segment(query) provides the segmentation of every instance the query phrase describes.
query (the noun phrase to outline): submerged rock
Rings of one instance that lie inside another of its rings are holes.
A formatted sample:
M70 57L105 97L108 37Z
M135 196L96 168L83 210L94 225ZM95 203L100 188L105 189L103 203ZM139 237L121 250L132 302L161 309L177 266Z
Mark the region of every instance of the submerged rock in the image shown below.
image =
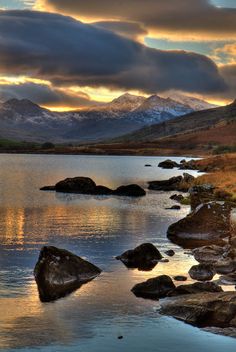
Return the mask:
M167 296L168 293L174 289L175 289L175 286L172 280L169 276L166 275L162 275L155 278L150 279L142 283L140 283L134 286L131 291L138 297L148 298L151 299L158 300L159 298L163 298Z
M224 241L222 239L230 235L230 207L225 203L210 202L210 203L203 204L198 207L186 217L173 224L169 226L167 233L168 238L173 242L182 246L185 248L191 248L200 247L209 244L218 244L223 245Z
M185 197L181 194L175 194L171 196L170 199L173 200L177 201L177 202L181 203L184 198Z
M121 260L128 268L137 268L140 270L144 270L144 271L153 269L156 265L158 261L159 261L163 258L160 252L159 251L153 244L149 243L144 243L132 250L129 250L125 252L119 256L116 257L117 260Z
M55 191L55 189L56 191L55 186L45 186L39 189L42 191Z
M178 297L162 302L160 313L166 315L171 316L190 324L200 327L212 327L227 328L231 327L236 329L236 292L224 292L208 293L204 292L204 293L195 294Z
M68 294L79 288L83 284L90 281L96 277L101 273L101 270L96 266L66 250L57 248L52 246L48 246L41 249L38 261L35 266L34 273L35 278L38 288L40 299L43 301L50 301L55 300Z
M169 159L168 159L164 161L159 163L158 166L159 167L166 169L171 169L181 166L178 163Z
M112 195L119 196L138 197L145 196L146 194L145 190L138 185L134 184L129 185L121 186L114 190L102 185L97 185L91 178L85 177L75 177L73 178L67 178L59 182L54 186L46 186L41 188L40 190L48 191L49 190L55 190L56 192L71 193L83 194L92 195Z
M171 257L175 255L175 254L174 250L170 249L170 250L165 251L165 254Z
M207 281L211 280L214 276L214 269L212 265L206 264L199 264L191 267L190 271L189 269L189 274L192 279L200 281Z
M168 208L164 208L167 210L181 210L181 206L177 205L174 205Z
M172 291L168 293L168 297L172 297L182 295L188 294L192 294L208 292L223 292L222 288L220 286L213 282L196 282L192 284L182 285L181 285L177 287Z
M174 276L174 280L177 281L186 281L187 279L187 277L186 276L178 275L176 276Z

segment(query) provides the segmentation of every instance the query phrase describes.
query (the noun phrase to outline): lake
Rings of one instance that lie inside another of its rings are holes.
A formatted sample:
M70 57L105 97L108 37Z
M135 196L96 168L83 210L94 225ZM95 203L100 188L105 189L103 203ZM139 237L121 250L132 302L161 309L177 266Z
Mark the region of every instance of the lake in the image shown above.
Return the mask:
M157 157L26 155L1 155L0 156L0 351L36 351L127 352L180 352L184 350L194 352L205 351L209 352L236 351L236 339L211 334L178 321L158 314L159 302L135 297L130 290L137 283L161 274L173 276L177 274L186 274L195 261L179 247L169 242L166 236L166 230L170 224L185 216L189 211L189 207L184 205L180 211L164 210L175 203L168 198L172 193L148 191L147 196L137 199L122 197L97 197L38 191L41 186L53 184L66 177L81 176L91 177L98 184L114 187L124 184L135 183L147 188L147 181L165 179L183 172L178 170L163 170L157 167L158 163L166 158ZM37 287L34 280L33 271L40 250L43 245L52 245L67 249L99 266L103 271L99 277L68 296L53 303L41 303L38 296ZM170 259L170 263L160 263L150 272L130 270L113 258L126 250L131 249L144 242L153 242L162 253L168 249L174 249L176 255ZM152 163L152 168L143 166ZM171 158L178 161L183 158ZM117 336L124 336L121 340Z

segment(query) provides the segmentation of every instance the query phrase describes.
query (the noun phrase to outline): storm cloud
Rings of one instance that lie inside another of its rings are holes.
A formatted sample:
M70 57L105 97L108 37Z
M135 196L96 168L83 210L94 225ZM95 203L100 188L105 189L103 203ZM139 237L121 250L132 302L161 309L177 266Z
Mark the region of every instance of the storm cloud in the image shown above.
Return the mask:
M76 108L80 106L84 106L84 107L93 105L97 103L90 99L88 95L82 92L72 92L67 90L67 92L61 89L57 89L52 87L45 84L34 83L30 82L15 84L10 84L8 83L4 84L0 84L0 101L3 102L13 98L20 99L28 99L40 105L44 105L48 107L62 107L67 106Z
M95 26L82 23L71 18L56 14L31 11L0 11L0 74L23 75L45 79L56 85L69 86L73 85L98 87L103 86L116 89L137 89L149 93L159 92L171 89L179 89L184 91L204 93L224 91L226 87L225 83L213 61L202 55L181 51L163 51L149 48L136 42Z
M236 9L230 9L214 6L210 0L144 0L121 0L117 1L103 0L38 0L38 4L43 8L74 16L78 16L79 19L98 19L106 21L111 20L130 21L137 22L143 25L146 29L150 30L170 32L175 35L179 32L183 34L200 35L204 34L203 38L209 35L218 35L221 37L232 38L236 38Z

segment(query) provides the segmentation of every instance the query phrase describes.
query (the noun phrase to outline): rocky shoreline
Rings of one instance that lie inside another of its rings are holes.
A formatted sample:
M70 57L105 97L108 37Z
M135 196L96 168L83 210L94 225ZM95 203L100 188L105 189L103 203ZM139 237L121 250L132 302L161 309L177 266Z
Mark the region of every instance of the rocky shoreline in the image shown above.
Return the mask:
M172 200L181 203L185 200L187 193L191 211L186 217L170 225L167 232L168 239L183 248L191 249L191 253L198 264L191 267L187 273L194 282L190 284L182 284L188 277L178 275L172 278L164 274L135 285L131 290L135 296L155 300L160 300L160 314L167 315L201 328L206 328L224 335L236 336L236 291L224 292L221 286L230 285L236 285L236 227L232 215L236 204L223 195L216 192L214 185L208 184L195 185L195 178L187 173L182 176L177 176L165 181L150 181L148 188L153 191L177 191L181 193L170 196ZM50 301L64 296L99 275L102 270L69 252L52 247L44 247L35 268L35 278L38 285L39 294L42 301ZM112 190L104 186L97 186L93 180L85 177L64 179L53 186L44 186L41 190L71 193L99 195L111 195L137 197L146 195L146 191L137 185L122 186ZM166 258L152 243L143 243L137 247L129 250L116 257L128 268L136 268L143 271L150 271L160 262L168 263L175 254L173 250L166 249L165 253L170 259ZM187 162L183 159L180 164L168 160L161 163L158 167L197 170L197 163L193 161ZM179 210L180 206L175 205L169 209ZM216 274L221 275L217 281L213 281Z

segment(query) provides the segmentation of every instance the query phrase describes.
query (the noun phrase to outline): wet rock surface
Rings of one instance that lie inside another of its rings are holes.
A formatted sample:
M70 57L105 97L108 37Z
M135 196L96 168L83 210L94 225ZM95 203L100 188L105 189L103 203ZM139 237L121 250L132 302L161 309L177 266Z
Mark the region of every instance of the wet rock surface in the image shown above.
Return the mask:
M132 250L125 251L124 253L119 256L116 257L117 260L121 260L128 268L137 268L140 270L146 271L151 270L156 266L157 262L161 260L163 258L160 252L159 251L153 244L149 243L144 243Z
M231 210L227 203L209 202L211 203L206 203L199 206L192 212L184 218L173 224L169 226L167 233L168 238L173 242L180 245L185 248L194 248L203 246L209 244L216 244L225 245L223 238L230 236L230 212Z
M148 188L152 190L161 191L175 191L188 192L188 189L191 187L194 180L194 177L186 173L182 176L174 176L167 180L153 181L148 182L149 186Z
M211 264L215 263L220 260L225 252L225 249L226 248L215 245L207 245L209 246L205 246L193 249L192 253L193 253L195 260L199 262L200 263L207 263Z
M140 283L134 286L131 291L138 297L147 298L157 300L160 298L166 297L168 293L174 289L175 289L175 286L172 280L169 276L165 275L162 275L155 278L150 279L142 283Z
M121 186L114 190L102 185L97 185L91 178L85 177L75 177L73 178L67 178L59 182L54 186L43 186L40 190L46 191L50 190L51 191L55 190L57 192L68 193L72 193L92 195L111 195L120 196L137 197L141 197L146 195L146 191L138 185L134 184L129 185Z
M70 252L66 250L57 248L52 246L42 247L39 257L34 270L34 274L38 289L40 298L42 302L52 301L65 296L77 289L83 284L92 280L100 274L101 270L96 266Z
M190 268L189 273L190 277L194 280L203 281L207 281L212 280L212 279L214 276L214 269L212 265L208 264L197 264L199 265L195 265Z
M231 327L236 329L236 292L225 292L207 293L205 292L196 294L186 295L166 300L161 303L161 309L159 313L170 316L196 326L201 327L210 327L227 328Z
M181 295L190 294L194 294L208 292L223 292L222 288L218 285L216 283L210 282L196 282L192 284L182 285L180 285L177 287L172 291L168 293L168 297L172 297Z

